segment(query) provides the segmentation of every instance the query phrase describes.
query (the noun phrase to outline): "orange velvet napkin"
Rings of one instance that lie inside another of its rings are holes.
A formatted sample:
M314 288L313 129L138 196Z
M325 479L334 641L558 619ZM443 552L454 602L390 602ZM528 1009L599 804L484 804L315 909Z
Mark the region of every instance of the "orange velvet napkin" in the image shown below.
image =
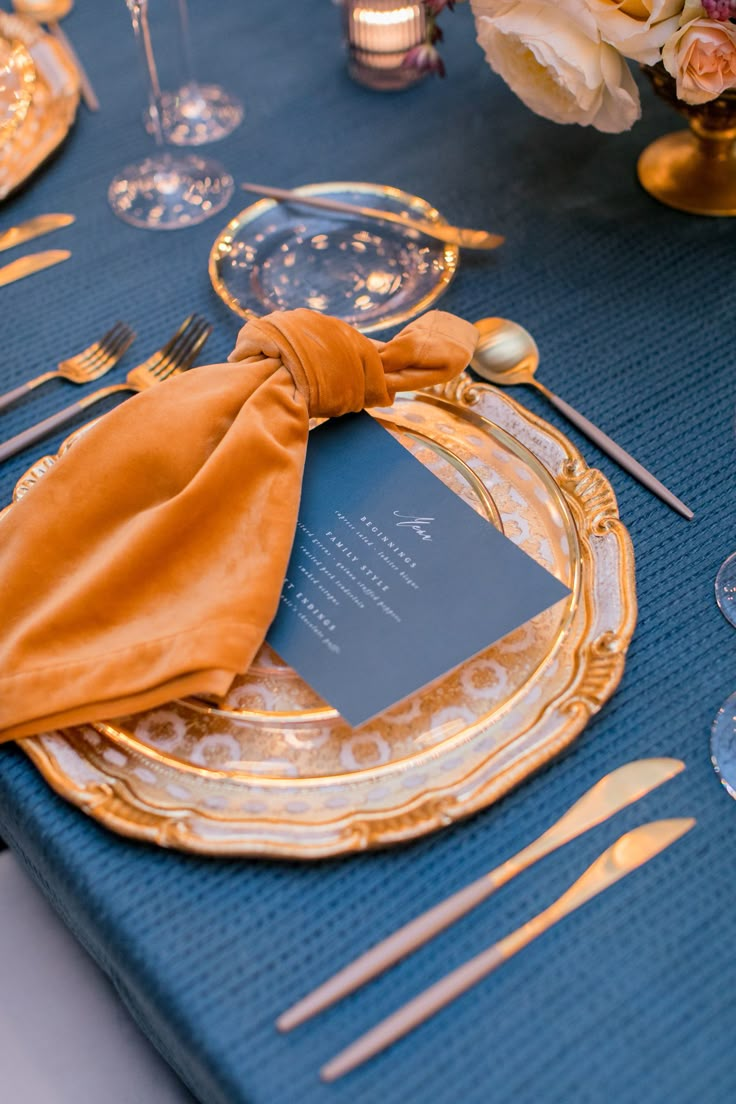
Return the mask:
M452 378L468 364L477 339L474 326L442 311L427 313L386 344L371 341L343 322L304 310L276 313L243 326L228 363L197 368L129 399L86 431L45 476L0 519L0 741L67 725L135 712L187 694L225 695L235 675L248 669L275 615L295 533L310 416L329 417L391 403L396 392L430 386Z

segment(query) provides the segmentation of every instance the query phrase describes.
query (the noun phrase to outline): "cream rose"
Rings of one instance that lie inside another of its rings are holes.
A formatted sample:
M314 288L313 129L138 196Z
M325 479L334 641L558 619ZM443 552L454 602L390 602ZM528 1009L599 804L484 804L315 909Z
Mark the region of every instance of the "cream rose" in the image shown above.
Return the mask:
M606 132L618 132L630 128L640 114L638 90L625 61L613 47L603 42L585 0L471 0L479 42L490 65L531 110L555 122L589 125Z
M666 69L676 80L676 89L678 98L689 104L701 104L714 99L727 89L736 87L736 26L730 23L701 18L696 18L687 23L669 38L662 51L662 60Z
M586 0L603 38L626 57L647 64L655 64L659 61L661 48L665 42L676 29L685 0Z

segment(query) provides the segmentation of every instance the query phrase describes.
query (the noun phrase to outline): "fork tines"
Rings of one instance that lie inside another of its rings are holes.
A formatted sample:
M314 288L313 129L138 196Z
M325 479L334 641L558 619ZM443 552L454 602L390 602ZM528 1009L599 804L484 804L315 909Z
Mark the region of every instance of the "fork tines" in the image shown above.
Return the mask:
M118 321L104 336L74 358L79 367L89 372L93 372L111 360L118 362L133 342L135 338L135 332L125 323Z
M211 333L213 327L202 317L194 314L187 317L177 331L164 346L151 356L142 367L162 381L175 371L184 371L191 367L196 357Z

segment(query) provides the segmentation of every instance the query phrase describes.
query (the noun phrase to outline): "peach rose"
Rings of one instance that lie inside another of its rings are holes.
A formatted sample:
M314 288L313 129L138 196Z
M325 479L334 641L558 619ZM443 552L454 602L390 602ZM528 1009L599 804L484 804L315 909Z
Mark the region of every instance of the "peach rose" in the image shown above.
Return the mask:
M668 39L663 48L662 59L665 68L676 80L676 89L678 98L689 104L700 104L713 100L727 89L736 88L736 25L703 18L697 18L686 23Z
M590 125L604 132L618 132L630 128L640 114L638 89L624 59L613 47L603 41L585 0L471 0L478 40L490 65L531 110L555 122Z
M670 35L676 30L679 17L683 9L683 0L587 0L587 4L595 19L603 40L612 45L627 58L646 64L654 64L659 61L661 48Z

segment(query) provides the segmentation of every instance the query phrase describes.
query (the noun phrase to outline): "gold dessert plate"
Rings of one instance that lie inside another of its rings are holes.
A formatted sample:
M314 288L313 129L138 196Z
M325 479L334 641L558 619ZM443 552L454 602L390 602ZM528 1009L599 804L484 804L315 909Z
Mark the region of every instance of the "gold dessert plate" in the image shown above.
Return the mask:
M445 388L402 395L390 409L371 412L411 451L471 505L570 587L570 596L420 692L354 731L265 645L248 674L239 677L221 708L190 698L133 716L24 739L20 744L57 791L116 832L201 853L317 858L408 840L464 817L491 803L570 744L619 683L636 616L633 552L610 486L600 472L590 469L566 438L504 394L463 374ZM41 460L18 485L16 496L29 492L55 458Z
M453 279L459 260L459 247L434 240L410 228L366 218L263 199L245 208L224 228L212 246L209 262L209 276L216 293L241 319L255 319L271 312L304 307L338 317L367 334L397 325L426 309L437 300ZM436 224L446 221L426 200L392 187L366 183L327 182L293 189L301 195L329 197L355 206L364 205Z
M50 35L44 32L37 23L21 16L12 15L0 10L0 40L19 44L30 57L35 71L30 98L18 123L0 147L0 202L27 179L62 142L72 126L79 101L79 85L77 71L64 48Z

